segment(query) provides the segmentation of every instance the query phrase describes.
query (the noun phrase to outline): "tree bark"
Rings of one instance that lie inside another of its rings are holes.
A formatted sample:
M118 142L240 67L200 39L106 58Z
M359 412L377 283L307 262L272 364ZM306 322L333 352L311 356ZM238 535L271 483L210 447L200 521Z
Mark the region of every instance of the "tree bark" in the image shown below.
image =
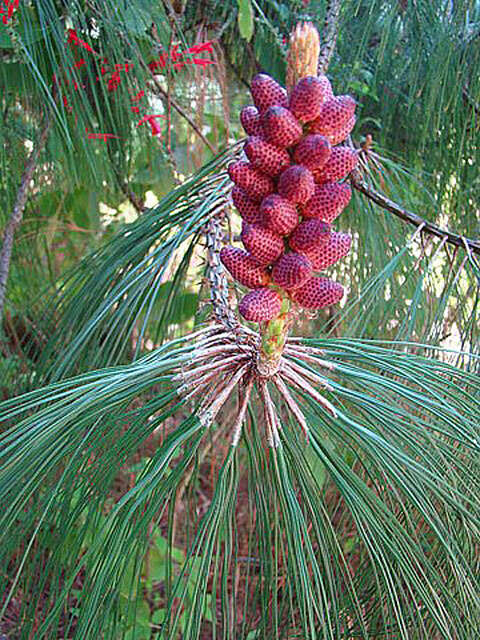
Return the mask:
M336 45L338 35L340 10L341 6L341 0L330 0L327 4L323 33L321 35L321 42L322 40L318 65L318 74L326 74Z
M4 230L2 247L0 253L0 324L3 318L7 284L12 253L15 232L21 224L25 207L27 201L31 180L35 170L39 156L46 142L52 121L52 115L50 111L46 116L38 139L31 152L24 170L17 193L14 207L9 219Z

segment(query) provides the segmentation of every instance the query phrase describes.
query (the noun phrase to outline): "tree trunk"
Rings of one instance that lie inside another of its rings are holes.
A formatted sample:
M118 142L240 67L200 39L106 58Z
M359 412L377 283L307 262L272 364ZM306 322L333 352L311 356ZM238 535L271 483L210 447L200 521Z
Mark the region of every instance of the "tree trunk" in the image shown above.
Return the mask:
M32 150L23 173L12 213L6 225L3 236L3 242L0 253L0 324L3 316L7 285L13 245L14 235L16 230L20 225L22 221L24 209L27 201L30 183L35 170L39 155L45 145L52 122L52 113L46 115L39 139Z

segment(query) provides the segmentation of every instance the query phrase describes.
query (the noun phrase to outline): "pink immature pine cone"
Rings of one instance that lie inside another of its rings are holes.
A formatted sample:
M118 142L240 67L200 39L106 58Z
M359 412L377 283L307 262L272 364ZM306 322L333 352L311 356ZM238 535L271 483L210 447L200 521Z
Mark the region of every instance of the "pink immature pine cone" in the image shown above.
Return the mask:
M243 108L240 113L240 120L243 127L245 131L248 135L259 136L263 136L263 131L260 120L260 115L258 109L252 105L248 105Z
M322 169L314 173L315 181L319 184L340 181L350 174L357 165L358 161L358 155L357 151L348 147L338 146L333 148L329 159Z
M307 169L300 165L293 165L281 173L278 184L278 192L281 196L294 203L298 204L302 204L308 201L313 195L315 188L315 182L312 173Z
M334 96L333 90L329 80L325 75L322 75L318 76L318 81L322 84L323 88L324 100L323 98L324 103L335 97Z
M259 73L252 79L251 86L251 92L254 103L260 113L262 113L272 106L278 105L286 108L288 101L286 90L280 85L270 76L264 73Z
M313 121L312 126L312 131L323 134L332 134L341 129L351 119L355 112L356 102L351 96L347 95L335 97L324 104L318 118Z
M294 252L290 253L284 253L275 264L272 271L272 279L275 284L286 290L291 290L302 286L310 277L312 273L312 266L309 260L306 256Z
M300 223L289 239L289 246L295 251L303 253L316 249L326 244L329 239L331 231L330 225L322 221L316 219L312 219Z
M269 229L260 226L245 224L242 229L241 238L243 243L246 248L252 255L256 259L259 264L266 265L270 264L276 261L283 252L284 248L284 243L281 237Z
M265 138L271 143L279 147L284 148L290 147L301 139L303 132L301 124L295 118L289 110L280 106L272 106L262 115L261 120L263 130Z
M267 288L261 288L250 292L242 298L239 304L239 312L246 320L254 322L266 322L273 319L280 313L282 305L282 298L275 290Z
M272 179L253 167L249 162L242 161L238 161L228 166L228 172L231 179L235 184L242 188L249 197L255 201L259 202L267 195L274 191L274 184Z
M240 215L244 221L250 224L256 224L261 225L263 222L263 215L260 210L260 206L258 202L256 202L247 196L247 195L239 186L235 185L232 190L232 200Z
M270 277L265 268L260 265L252 256L242 249L229 246L225 246L220 253L220 258L225 267L230 273L234 279L244 286L253 289L266 286L270 281Z
M332 232L326 244L305 252L311 262L312 266L315 271L323 271L343 258L349 253L352 242L351 234L339 232Z
M257 136L252 136L247 141L244 146L245 153L253 166L269 176L274 177L289 167L291 163L289 154L286 150L278 147Z
M296 206L288 200L283 198L277 194L271 194L264 199L260 206L260 211L263 218L263 225L272 231L282 236L289 235L295 229L299 222L299 217Z
M322 107L324 102L325 88L325 83L314 76L308 76L300 80L294 88L291 94L289 102L289 109L297 119L303 122L310 122L319 117L322 111Z
M316 185L314 193L312 197L302 208L302 214L304 218L321 220L330 224L343 211L350 201L352 193L350 186L344 183L326 183L321 185Z
M342 142L344 142L354 128L356 121L355 114L344 126L332 133L325 136L328 139L332 146L334 146Z
M292 292L292 297L302 308L310 310L316 310L338 303L342 298L344 294L344 288L339 284L324 277L312 277L303 285Z
M294 153L294 160L296 164L301 165L312 171L321 169L327 162L331 154L331 144L327 138L319 134L311 134L304 137L297 146Z

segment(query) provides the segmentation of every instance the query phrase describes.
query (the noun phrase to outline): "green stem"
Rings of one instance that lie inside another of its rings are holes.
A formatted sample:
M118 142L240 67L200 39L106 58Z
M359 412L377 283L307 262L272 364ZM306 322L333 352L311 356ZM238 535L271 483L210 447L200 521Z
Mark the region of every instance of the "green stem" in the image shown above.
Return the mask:
M291 322L290 309L290 303L288 299L284 299L281 311L277 317L262 325L261 330L261 347L258 364L258 369L261 374L268 377L274 374L278 368L278 364L284 348Z

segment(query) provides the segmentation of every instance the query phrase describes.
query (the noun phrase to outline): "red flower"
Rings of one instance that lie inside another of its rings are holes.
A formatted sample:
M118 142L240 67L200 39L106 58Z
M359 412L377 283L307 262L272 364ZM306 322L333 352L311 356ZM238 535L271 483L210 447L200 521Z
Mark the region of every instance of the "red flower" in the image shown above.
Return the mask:
M151 127L151 131L152 135L157 136L162 136L162 132L161 125L155 120L158 118L165 118L165 116L160 114L149 114L151 115L146 115L138 122L137 127L142 125L148 122Z
M14 11L18 8L19 0L3 0L4 7L0 5L0 15L4 14L2 17L2 21L4 25L7 25L9 20L12 18ZM5 9L7 10L7 14L5 16Z
M85 49L90 52L96 54L93 48L86 42L80 39L77 34L75 29L67 29L68 37L68 43L72 43L73 45L78 46Z
M121 78L119 72L115 71L109 79L107 85L108 91L112 92L116 91L121 82Z
M153 71L158 68L164 69L166 66L166 62L168 58L168 53L164 52L162 52L157 60L152 61L148 65L151 71Z
M72 108L69 104L67 97L64 94L62 97L64 107L71 113L72 112Z
M197 44L190 47L186 50L188 53L197 54L195 53L200 53L206 51L213 54L213 42L209 41L209 42Z
M88 128L86 128L86 131L88 139L102 139L105 143L109 140L107 139L116 138L120 138L120 136L117 136L113 134L107 133L93 133L88 131Z
M176 62L182 55L182 53L178 52L179 47L178 43L171 48L171 49L169 53L170 57L173 62Z
M196 65L200 66L205 67L211 64L215 64L215 61L209 59L193 58L190 62Z
M131 63L122 63L120 64L115 64L114 69L118 72L123 70L128 73L133 67L134 65Z
M213 42L208 42L204 43L199 43L188 48L183 52L179 50L179 45L177 44L173 46L169 52L162 52L159 57L159 58L147 64L152 72L159 68L162 69L166 68L168 59L170 59L175 70L181 70L187 64L193 64L204 67L211 64L216 64L213 60L187 56L190 54L197 54L205 52L213 53Z
M132 97L132 101L135 102L139 102L144 96L146 91L142 90L140 91Z

